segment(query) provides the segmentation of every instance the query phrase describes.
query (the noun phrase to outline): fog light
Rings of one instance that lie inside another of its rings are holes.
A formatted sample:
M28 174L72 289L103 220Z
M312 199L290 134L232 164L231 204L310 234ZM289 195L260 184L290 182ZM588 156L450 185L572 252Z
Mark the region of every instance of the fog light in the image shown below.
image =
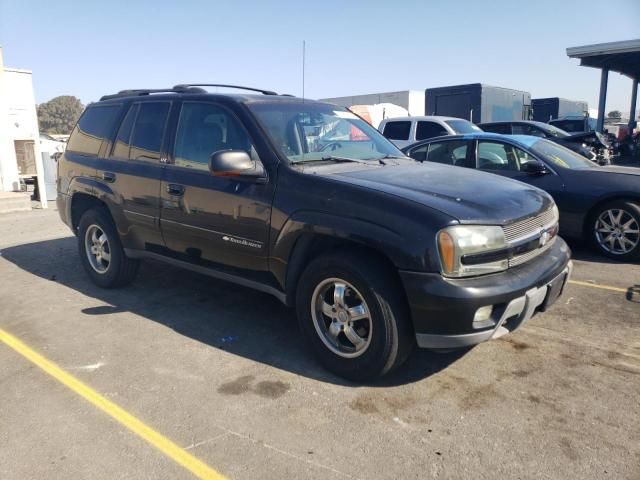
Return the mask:
M494 323L491 317L493 310L493 305L488 305L480 308L476 311L474 316L473 323L474 328L480 328L490 326Z

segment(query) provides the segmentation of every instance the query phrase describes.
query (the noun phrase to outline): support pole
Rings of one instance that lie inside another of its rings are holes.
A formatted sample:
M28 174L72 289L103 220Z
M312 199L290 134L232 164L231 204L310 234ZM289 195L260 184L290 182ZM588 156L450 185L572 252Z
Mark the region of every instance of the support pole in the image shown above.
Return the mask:
M599 96L598 117L597 123L596 130L601 133L604 131L604 120L605 116L606 100L608 80L608 75L609 71L608 68L603 68L601 72L601 79Z
M631 101L629 121L629 127L630 131L634 129L637 125L636 116L636 105L637 101L638 83L638 79L634 79L632 88Z

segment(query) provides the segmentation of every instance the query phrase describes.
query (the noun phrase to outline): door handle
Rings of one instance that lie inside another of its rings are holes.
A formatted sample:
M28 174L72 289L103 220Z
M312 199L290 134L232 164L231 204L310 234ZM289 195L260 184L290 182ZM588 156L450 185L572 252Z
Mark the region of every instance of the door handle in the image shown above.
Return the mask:
M107 182L110 183L111 183L115 182L116 178L116 177L115 173L106 171L102 173L102 179Z
M183 185L178 184L168 183L166 189L168 194L176 196L181 196L184 194L185 188Z

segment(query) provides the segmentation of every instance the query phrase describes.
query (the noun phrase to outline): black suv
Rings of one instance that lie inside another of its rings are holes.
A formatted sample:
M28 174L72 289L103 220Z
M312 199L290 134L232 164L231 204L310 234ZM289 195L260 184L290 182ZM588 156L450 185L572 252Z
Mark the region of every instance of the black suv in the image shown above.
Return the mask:
M429 163L419 163L407 157L366 122L343 107L257 90L257 94L212 94L201 88L213 85L181 85L167 90L130 90L110 95L87 107L72 134L58 166L58 207L61 218L77 234L81 260L92 281L105 288L123 286L134 279L140 259L153 258L269 293L297 310L300 327L324 365L341 376L361 380L382 375L404 362L414 346L442 349L470 346L514 330L537 311L544 310L559 297L571 270L570 249L557 235L558 213L551 196L534 187L482 172Z

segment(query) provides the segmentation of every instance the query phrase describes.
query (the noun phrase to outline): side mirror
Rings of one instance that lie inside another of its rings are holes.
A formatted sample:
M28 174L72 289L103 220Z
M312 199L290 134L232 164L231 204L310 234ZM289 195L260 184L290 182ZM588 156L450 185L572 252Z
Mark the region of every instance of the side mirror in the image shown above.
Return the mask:
M543 175L549 173L549 171L545 165L539 162L535 161L531 161L525 163L522 167L522 171L530 175Z
M215 176L232 177L236 177L261 181L265 181L266 179L264 168L259 162L252 160L247 152L242 150L221 150L213 153L210 158L209 165L210 173Z

